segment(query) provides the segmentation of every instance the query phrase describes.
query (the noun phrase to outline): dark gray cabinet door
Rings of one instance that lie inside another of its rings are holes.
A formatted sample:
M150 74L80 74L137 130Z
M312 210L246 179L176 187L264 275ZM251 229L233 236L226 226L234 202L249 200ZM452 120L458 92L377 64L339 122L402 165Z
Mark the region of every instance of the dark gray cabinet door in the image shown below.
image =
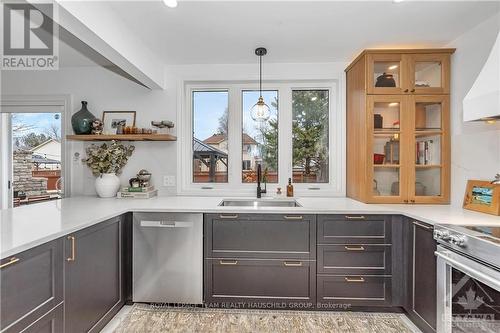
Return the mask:
M318 244L391 244L391 216L381 215L318 215Z
M123 298L122 249L122 225L120 216L93 226L66 237L65 248L65 332L98 332L121 307L124 302Z
M327 274L384 275L391 275L392 262L391 261L391 245L378 244L366 245L355 244L335 245L318 245L318 267L317 272L323 274Z
M205 243L205 256L211 258L272 258L316 259L316 220L314 215L287 214L206 214L204 227Z
M345 275L341 276L325 275L318 275L317 280L318 295L317 298L318 303L327 304L332 305L331 309L354 306L391 306L391 278L384 276L367 276ZM325 306L324 308L330 308Z
M62 240L58 239L4 259L1 263L2 267L0 276L1 284L0 304L1 308L1 331L19 332L63 301L63 247Z
M312 307L315 300L315 261L292 260L286 259L281 260L271 259L207 259L205 263L205 302L209 304L213 302L236 302L256 304L255 307L259 307L257 304L263 302L277 302L286 304L295 303L299 306L306 304Z
M436 250L436 243L433 237L433 226L418 221L410 220L410 229L411 245L409 253L409 264L408 285L409 289L407 310L412 320L419 328L425 332L435 332L436 326L436 314L437 310L436 305L436 258L434 253Z

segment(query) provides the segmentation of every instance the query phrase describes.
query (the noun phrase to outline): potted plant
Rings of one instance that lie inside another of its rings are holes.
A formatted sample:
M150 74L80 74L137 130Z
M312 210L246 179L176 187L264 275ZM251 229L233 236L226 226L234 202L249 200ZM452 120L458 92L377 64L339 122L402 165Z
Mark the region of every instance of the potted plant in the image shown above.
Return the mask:
M115 197L120 187L120 180L117 175L120 174L122 169L126 164L129 158L132 154L135 148L134 146L124 146L123 144L113 141L109 144L104 143L100 146L93 144L86 149L87 157L81 160L89 166L92 172L96 177L95 186L97 194L102 198Z

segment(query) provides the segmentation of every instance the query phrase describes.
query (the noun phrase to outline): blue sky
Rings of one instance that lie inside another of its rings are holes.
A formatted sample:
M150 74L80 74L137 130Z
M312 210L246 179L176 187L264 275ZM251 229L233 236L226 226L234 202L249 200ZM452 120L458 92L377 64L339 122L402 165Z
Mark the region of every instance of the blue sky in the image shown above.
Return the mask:
M51 124L55 124L58 129L60 135L61 125L61 113L16 113L12 119L12 124L13 128L20 124L24 124L29 126L33 129L17 134L13 132L13 136L22 136L28 134L29 132L42 133L47 134L50 128ZM56 114L60 118L55 119Z
M194 92L193 97L194 121L193 121L195 137L203 141L218 131L219 119L223 114L228 105L228 91L211 91L209 92ZM250 110L257 101L259 95L259 91L244 91L242 100L243 116L243 126L251 137L255 137L258 133L257 127L258 123L251 118ZM263 91L263 97L265 101L271 108L271 118L277 118L277 110L271 106L271 103L277 95L277 91Z

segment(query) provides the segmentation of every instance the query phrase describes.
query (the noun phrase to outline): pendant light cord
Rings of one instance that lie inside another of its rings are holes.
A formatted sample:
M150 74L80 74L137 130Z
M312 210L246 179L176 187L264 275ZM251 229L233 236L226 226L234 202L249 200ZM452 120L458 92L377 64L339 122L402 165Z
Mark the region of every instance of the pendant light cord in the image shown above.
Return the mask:
M259 70L260 68L259 75L259 83L260 97L262 97L262 55L260 55L259 58Z

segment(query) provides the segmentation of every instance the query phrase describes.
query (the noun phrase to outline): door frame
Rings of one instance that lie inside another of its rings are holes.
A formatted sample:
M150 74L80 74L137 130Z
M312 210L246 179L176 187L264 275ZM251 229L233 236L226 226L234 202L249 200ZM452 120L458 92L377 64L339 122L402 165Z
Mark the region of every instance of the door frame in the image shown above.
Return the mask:
M13 177L11 164L12 142L12 138L10 122L10 118L4 114L13 113L8 109L11 107L27 108L40 107L40 111L29 110L30 114L34 112L46 113L45 107L61 107L61 177L64 183L64 190L63 197L70 197L71 189L70 179L71 175L70 166L71 164L69 151L66 146L66 134L70 125L70 117L71 95L0 95L0 129L2 129L0 136L0 153L1 161L9 161L0 163L0 183L1 189L6 189ZM0 205L0 209L12 208L12 185L7 196L1 196Z

